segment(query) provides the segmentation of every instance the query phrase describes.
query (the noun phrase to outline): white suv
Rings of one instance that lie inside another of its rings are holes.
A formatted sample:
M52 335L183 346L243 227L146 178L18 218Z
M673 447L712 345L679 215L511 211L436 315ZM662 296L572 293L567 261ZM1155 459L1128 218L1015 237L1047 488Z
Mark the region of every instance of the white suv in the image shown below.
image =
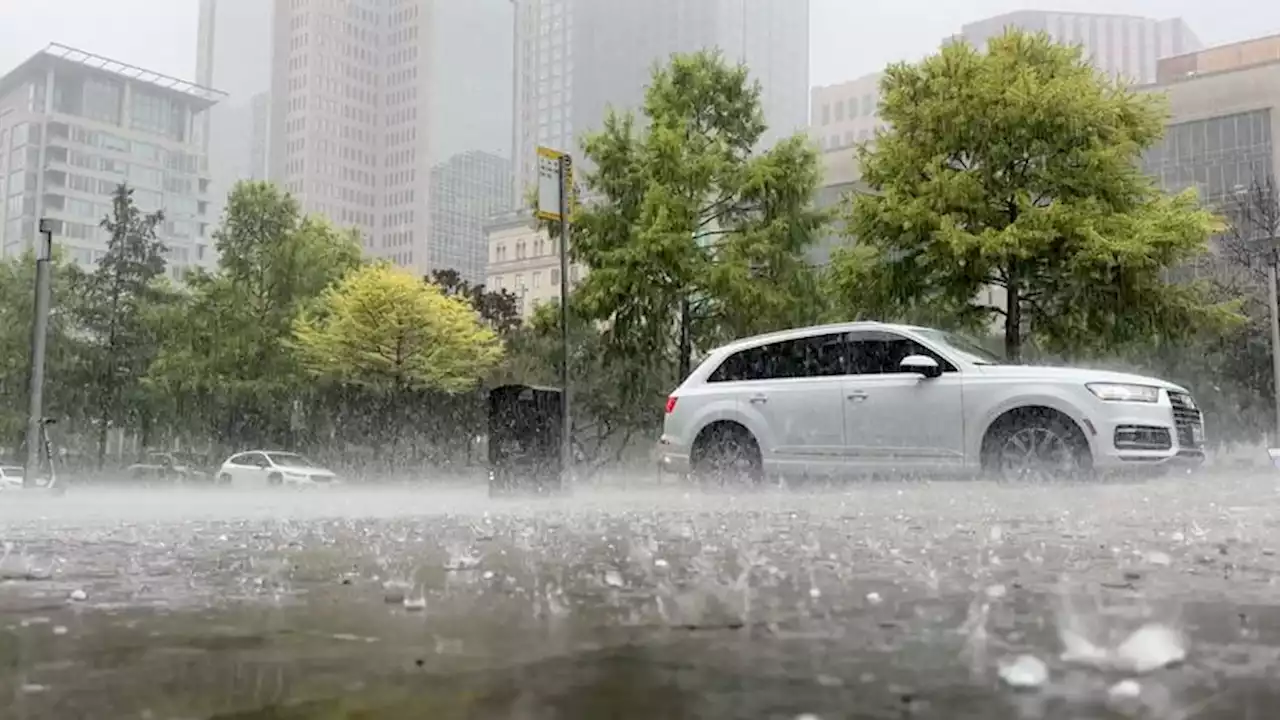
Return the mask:
M659 459L665 471L724 481L730 475L758 482L770 474L930 473L982 471L1006 477L1065 477L1087 472L1160 468L1174 463L1194 465L1204 462L1204 419L1189 393L1182 387L1154 378L1088 369L1010 365L961 337L931 328L861 322L791 330L744 339L714 350L668 398Z

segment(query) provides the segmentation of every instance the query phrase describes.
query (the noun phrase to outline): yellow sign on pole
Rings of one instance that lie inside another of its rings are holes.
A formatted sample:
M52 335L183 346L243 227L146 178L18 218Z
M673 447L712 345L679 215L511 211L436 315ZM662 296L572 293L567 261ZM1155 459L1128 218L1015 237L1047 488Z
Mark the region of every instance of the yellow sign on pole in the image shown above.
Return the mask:
M561 221L562 195L564 190L561 178L561 164L564 153L540 145L537 149L537 167L538 171L537 186L537 201L536 214L539 219L553 221Z

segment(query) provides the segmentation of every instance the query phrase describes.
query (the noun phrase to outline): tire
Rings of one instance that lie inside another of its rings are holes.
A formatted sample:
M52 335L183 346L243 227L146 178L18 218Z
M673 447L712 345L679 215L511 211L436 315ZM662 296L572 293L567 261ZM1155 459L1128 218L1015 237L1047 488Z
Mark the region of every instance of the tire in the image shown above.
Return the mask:
M1058 411L1045 408L1027 408L1013 411L1000 418L988 431L983 443L982 464L985 473L999 480L1023 482L1052 482L1084 479L1092 475L1092 456L1087 439L1075 422Z
M230 486L232 483L232 479L229 474L224 473L217 476L217 484L220 486Z
M758 443L748 430L739 425L731 423L719 423L707 427L700 433L693 446L690 460L692 480L701 484L722 486L744 484L751 486L763 485L764 479L762 456Z
M269 486L278 487L283 485L283 477L277 473L273 473L268 476L267 480Z

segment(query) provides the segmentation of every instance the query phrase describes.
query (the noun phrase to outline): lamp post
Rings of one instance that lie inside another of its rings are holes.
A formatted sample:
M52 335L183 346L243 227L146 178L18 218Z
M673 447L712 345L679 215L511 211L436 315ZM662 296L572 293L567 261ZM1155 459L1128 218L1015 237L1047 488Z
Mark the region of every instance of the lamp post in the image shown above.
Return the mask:
M39 222L36 250L35 298L32 329L29 382L29 406L26 439L26 452L23 483L25 488L37 487L36 474L40 467L40 456L43 449L42 434L44 421L43 414L43 396L45 361L51 289L52 235L52 221L43 217Z

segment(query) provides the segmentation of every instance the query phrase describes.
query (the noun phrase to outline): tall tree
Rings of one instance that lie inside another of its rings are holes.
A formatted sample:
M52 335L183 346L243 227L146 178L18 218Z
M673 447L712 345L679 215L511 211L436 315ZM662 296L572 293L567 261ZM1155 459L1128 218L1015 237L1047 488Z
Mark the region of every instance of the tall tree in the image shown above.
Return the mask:
M30 357L34 303L35 256L31 251L21 256L0 259L0 448L15 452L25 442ZM77 338L73 331L75 319L67 310L73 306L74 289L82 286L82 271L77 266L67 263L55 246L51 310L46 358L46 414L64 420L80 420L87 399L77 365Z
M804 322L817 315L817 284L804 256L827 219L811 203L821 175L817 156L803 137L792 137L763 152L759 146L765 128L759 88L743 66L729 66L717 52L675 56L668 65L654 70L639 117L611 111L602 131L586 136L583 150L590 169L585 175L584 194L589 198L573 216L572 258L588 271L575 291L574 308L587 321L605 326L600 348L606 360L639 369L628 378L629 397L620 400L630 406L650 408L653 422L660 417L661 396L689 369L694 353L726 338Z
M292 346L303 367L320 381L359 392L346 394L349 404L353 400L378 419L377 430L394 449L408 428L420 424L422 406L456 410L470 403L427 402L427 393L455 396L473 389L502 359L503 345L493 330L483 324L466 298L447 295L437 286L386 264L361 267L326 292L318 303L295 321ZM394 451L389 457L394 461L399 459Z
M166 299L168 292L165 273L167 247L157 238L157 229L165 220L162 212L144 213L135 205L132 188L120 184L113 196L111 215L103 219L101 226L109 235L106 252L94 270L83 277L75 308L81 337L82 363L90 404L94 408L97 436L97 465L100 470L106 458L109 430L114 426L127 426L140 421L145 423L145 389L142 383L158 351L157 340L149 314Z
M1166 196L1139 170L1139 155L1161 137L1164 117L1159 96L1136 94L1088 66L1077 47L1055 44L1048 36L1012 31L990 41L986 53L960 42L919 63L890 66L882 82L880 116L889 127L857 152L862 174L873 191L854 198L848 230L865 247L836 254L832 282L847 306L879 301L880 308L980 320L1002 319L1006 355L1015 362L1022 356L1027 327L1047 349L1063 352L1171 335L1230 317L1228 310L1206 302L1200 287L1165 282L1164 271L1197 258L1219 224L1212 214L1200 208L1193 193ZM996 288L994 304L985 298L987 288Z
M209 425L206 432L233 444L286 442L292 433L295 402L300 398L302 370L287 347L297 315L318 301L323 291L361 263L361 247L354 232L339 231L322 219L303 215L295 199L268 182L241 182L230 192L222 225L214 235L220 263L215 275L192 277L181 315L169 318L176 327L153 369L154 381L180 404L179 412L198 414Z

